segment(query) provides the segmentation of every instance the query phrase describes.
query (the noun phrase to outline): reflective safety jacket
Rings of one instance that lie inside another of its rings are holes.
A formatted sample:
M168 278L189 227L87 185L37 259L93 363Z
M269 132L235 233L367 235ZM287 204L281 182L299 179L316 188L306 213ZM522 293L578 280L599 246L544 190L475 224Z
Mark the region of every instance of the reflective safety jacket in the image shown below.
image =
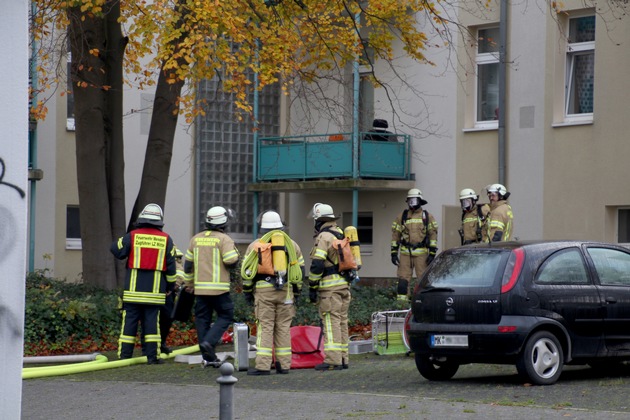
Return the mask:
M477 205L476 203L469 211L462 213L462 245L468 244L482 242L483 238L483 227L487 216L490 211L490 206L486 204Z
M408 209L399 214L392 224L392 241L391 243L392 253L397 253L399 248L401 254L416 256L429 253L429 248L436 250L437 248L438 225L435 219L430 213L420 208L416 210Z
M506 200L500 200L490 204L490 212L486 219L484 230L484 242L488 242L509 241L510 239L513 227L513 213L511 207Z
M237 264L240 256L234 242L227 234L217 230L205 230L192 237L185 255L184 270L186 278L186 286L194 288L195 295L219 295L230 292L230 275L229 268Z
M176 262L173 242L169 235L154 227L142 227L132 231L120 238L111 245L111 252L117 259L127 259L127 273L124 286L123 297L124 302L159 305L164 304L166 291L172 289L176 278Z
M323 224L315 238L315 242L310 254L311 264L309 275L309 287L315 289L337 290L349 288L349 284L345 277L340 274L338 268L339 259L337 249L333 246L333 242L343 236L343 232L337 225L335 221L330 221ZM330 231L334 231L337 235L334 234Z

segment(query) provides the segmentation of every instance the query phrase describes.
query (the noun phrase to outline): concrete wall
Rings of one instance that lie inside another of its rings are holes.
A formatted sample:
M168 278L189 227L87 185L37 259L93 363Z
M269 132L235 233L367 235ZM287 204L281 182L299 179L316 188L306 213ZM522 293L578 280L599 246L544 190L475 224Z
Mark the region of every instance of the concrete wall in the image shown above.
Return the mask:
M25 0L14 0L3 5L0 15L0 53L4 59L0 61L0 90L3 94L3 98L0 102L0 158L2 164L0 168L0 193L3 197L0 206L0 268L3 274L3 292L0 296L0 396L0 419L21 419L22 363L25 282L27 221L28 135L28 11L29 3Z

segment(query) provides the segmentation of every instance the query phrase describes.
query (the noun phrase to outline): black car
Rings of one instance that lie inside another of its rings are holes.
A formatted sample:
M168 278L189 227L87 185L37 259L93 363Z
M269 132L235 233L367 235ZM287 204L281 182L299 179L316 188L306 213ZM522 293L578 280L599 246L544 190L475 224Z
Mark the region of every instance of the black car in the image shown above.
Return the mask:
M589 364L593 366L612 366L630 358L630 250L615 244L578 241L531 242L532 241L472 245L447 250L440 254L426 271L414 292L411 311L405 323L405 331L419 371L428 380L446 380L451 378L462 364L474 363L515 364L519 373L534 384L552 384L557 381L565 364Z

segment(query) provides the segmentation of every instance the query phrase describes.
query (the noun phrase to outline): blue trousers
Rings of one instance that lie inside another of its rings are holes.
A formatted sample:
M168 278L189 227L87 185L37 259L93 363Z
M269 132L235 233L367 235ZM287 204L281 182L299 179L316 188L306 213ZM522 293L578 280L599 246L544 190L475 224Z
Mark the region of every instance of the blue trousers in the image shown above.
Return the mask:
M197 331L199 343L207 342L214 346L219 343L223 334L233 321L234 309L234 305L231 299L230 294L226 293L219 295L195 295L195 323ZM217 320L212 324L213 312L217 312ZM202 351L202 355L205 360L210 360L209 356Z

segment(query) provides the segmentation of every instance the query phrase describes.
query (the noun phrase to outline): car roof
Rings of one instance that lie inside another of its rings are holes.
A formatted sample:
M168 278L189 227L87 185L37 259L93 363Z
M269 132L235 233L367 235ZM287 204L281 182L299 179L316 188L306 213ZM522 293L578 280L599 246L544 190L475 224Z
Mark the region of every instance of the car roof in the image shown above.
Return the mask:
M617 243L609 243L596 241L582 240L521 240L517 241L495 242L489 244L485 243L473 244L460 247L462 249L466 248L489 249L497 249L512 250L518 248L534 249L538 250L543 249L556 248L577 247L583 245L612 247L620 249L629 249L626 247Z

